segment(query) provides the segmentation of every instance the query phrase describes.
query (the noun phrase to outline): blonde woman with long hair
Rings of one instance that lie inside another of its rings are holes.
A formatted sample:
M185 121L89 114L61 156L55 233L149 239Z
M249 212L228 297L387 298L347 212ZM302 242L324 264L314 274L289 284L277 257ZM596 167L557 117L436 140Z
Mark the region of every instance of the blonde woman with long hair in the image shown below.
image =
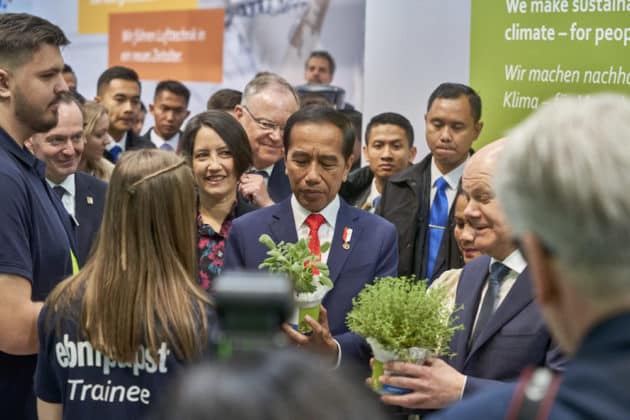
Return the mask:
M39 419L141 419L157 401L161 390L183 364L197 360L210 349L216 323L208 299L196 282L195 217L196 213L194 180L189 166L175 154L153 149L145 149L125 153L114 170L107 195L103 221L93 254L81 271L55 288L48 298L39 320L40 347L35 384Z
M85 146L78 169L102 180L108 182L111 176L114 165L102 156L106 146L110 141L108 133L109 123L109 119L107 111L103 106L96 102L87 100L83 106L85 116L84 125Z

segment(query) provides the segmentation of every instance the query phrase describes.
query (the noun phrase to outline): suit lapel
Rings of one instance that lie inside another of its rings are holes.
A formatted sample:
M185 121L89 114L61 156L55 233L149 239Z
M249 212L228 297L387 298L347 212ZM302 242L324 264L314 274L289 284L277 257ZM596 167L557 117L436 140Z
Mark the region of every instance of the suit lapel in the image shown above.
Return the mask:
M91 194L88 186L83 183L81 176L77 173L75 173L75 209L76 215L77 220L88 220L85 216L87 212L86 197Z
M472 270L471 275L466 275L465 281L459 281L456 298L456 306L463 306L464 309L455 315L461 317L460 321L464 328L463 330L456 332L457 338L454 348L456 355L453 364L459 370L463 369L464 363L468 356L468 344L472 331L477 312L476 310L469 310L469 308L478 308L482 289L488 272L489 257L483 256L472 262L465 270ZM459 277L464 279L464 271Z
M494 335L508 322L522 310L527 305L533 300L532 287L529 277L529 270L527 267L518 277L507 295L499 307L490 319L488 323L473 345L466 359L470 359L471 355Z
M296 227L290 203L290 198L288 198L279 203L277 210L273 214L269 226L272 238L277 243L281 241L294 243L298 241Z
M353 214L353 209L342 200L340 200L340 206L335 224L335 230L327 261L330 273L330 277L333 282L338 278L347 259L355 247L352 246L353 243L357 244L361 237L361 229L356 222L359 213ZM346 227L352 229L352 235L349 248L344 250L343 232Z

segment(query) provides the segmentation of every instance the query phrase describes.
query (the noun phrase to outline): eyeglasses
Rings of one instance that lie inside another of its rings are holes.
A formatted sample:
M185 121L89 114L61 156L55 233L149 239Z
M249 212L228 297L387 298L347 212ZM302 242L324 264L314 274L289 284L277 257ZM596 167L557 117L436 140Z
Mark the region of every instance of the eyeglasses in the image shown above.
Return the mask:
M284 125L280 125L274 122L254 116L251 111L246 107L248 106L243 105L242 108L246 110L249 115L260 128L267 131L273 131L278 130L282 134L284 131Z

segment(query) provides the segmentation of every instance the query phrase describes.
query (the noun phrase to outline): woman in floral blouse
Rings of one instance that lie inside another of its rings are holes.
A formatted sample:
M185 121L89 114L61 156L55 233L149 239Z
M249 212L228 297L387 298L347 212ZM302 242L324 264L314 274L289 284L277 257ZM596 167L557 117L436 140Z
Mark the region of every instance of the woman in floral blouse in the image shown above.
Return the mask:
M182 150L191 164L198 191L197 236L199 283L204 290L210 290L214 279L221 273L224 247L233 219L253 209L237 192L238 179L251 165L251 150L247 135L239 122L226 112L211 110L194 116L187 125L182 137Z

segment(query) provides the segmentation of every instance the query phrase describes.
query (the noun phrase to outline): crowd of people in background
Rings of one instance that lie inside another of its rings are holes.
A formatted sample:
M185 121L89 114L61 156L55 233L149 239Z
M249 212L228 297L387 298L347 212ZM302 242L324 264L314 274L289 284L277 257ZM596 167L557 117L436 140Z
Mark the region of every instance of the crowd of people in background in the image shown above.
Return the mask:
M99 76L93 100L81 95L76 73L63 59L59 49L70 42L56 25L29 14L0 14L0 235L0 416L12 419L211 418L309 419L410 418L498 418L623 419L630 409L625 387L630 379L630 338L624 330L630 311L630 271L627 244L630 201L623 182L630 155L623 140L630 135L630 100L620 95L599 95L586 99L567 98L545 105L507 135L474 152L472 146L483 130L482 99L472 86L449 82L440 83L426 100L424 137L429 153L416 162L417 143L410 117L386 110L369 118L362 137L362 112L343 102L343 90L332 86L336 63L327 51L313 51L304 65L305 85L296 89L279 74L261 71L245 86L211 92L206 111L190 116L190 91L181 80L160 80L148 108L140 101L142 83L135 69L113 65ZM306 319L313 332L305 335L285 324L281 328L293 352L255 350L249 358L199 365L200 361L216 360L221 331L213 303L215 282L228 270L257 270L268 250L258 239L265 233L276 242L306 239L329 270L334 286L324 297L319 319ZM462 327L448 344L452 357L430 358L424 363L388 362L379 382L409 391L401 395L370 395L361 384L370 367L371 350L365 339L349 331L345 320L359 291L379 277L400 275L426 279L431 287L447 287L450 308L460 308L457 321ZM144 130L145 114L151 113L155 125Z

